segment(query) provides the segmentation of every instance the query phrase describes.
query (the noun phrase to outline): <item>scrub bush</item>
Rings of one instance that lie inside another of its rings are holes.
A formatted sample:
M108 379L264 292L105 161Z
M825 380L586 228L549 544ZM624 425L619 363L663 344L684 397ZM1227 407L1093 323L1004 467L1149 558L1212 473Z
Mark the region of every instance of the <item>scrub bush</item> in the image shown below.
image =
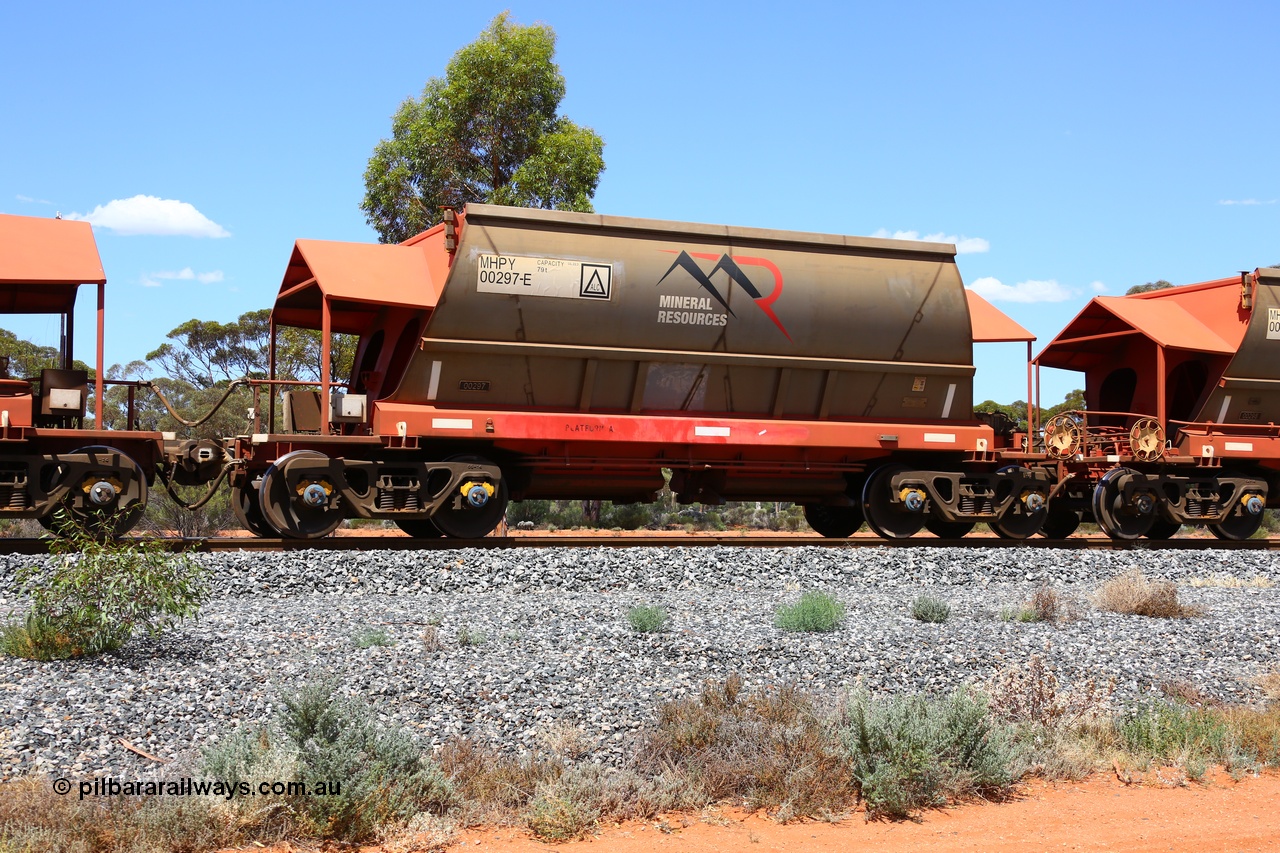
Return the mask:
M834 632L844 617L845 610L843 605L829 594L818 592L808 592L803 594L797 604L781 606L776 612L775 621L776 625L783 630L793 632Z
M11 655L46 661L91 655L120 648L139 631L155 636L188 618L195 618L209 591L209 571L185 553L170 554L159 540L128 542L100 538L94 532L63 517L58 526L60 537L51 540L51 566L45 567L34 562L18 569L14 577L32 601L27 616L0 629L0 650Z

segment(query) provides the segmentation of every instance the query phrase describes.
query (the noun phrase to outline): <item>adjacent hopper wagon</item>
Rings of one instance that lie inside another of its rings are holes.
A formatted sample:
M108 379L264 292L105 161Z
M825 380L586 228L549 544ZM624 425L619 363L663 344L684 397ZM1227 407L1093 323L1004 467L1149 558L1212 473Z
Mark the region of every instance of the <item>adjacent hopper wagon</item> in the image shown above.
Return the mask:
M132 528L141 517L157 472L167 473L194 459L190 454L197 445L215 474L222 464L223 450L216 442L182 442L160 432L103 429L96 423L84 426L90 411L102 412L106 385L129 385L126 421L132 425L133 383L107 381L102 367L106 279L89 223L0 214L0 313L58 315L61 336L52 361L31 369L32 375L12 375L19 370L10 353L0 354L0 518L35 518L48 528L63 516L105 533L119 535ZM76 297L82 284L95 286L97 299L97 335L93 375L73 354Z
M1093 519L1114 539L1168 538L1184 525L1204 526L1219 538L1237 540L1253 536L1280 489L1280 269L1262 268L1230 278L1121 297L1095 297L1035 359L1036 365L1084 372L1087 410L1059 414L1044 425L1044 446L1055 484L1046 533L1065 537L1084 519Z
M233 481L235 503L249 527L303 538L325 535L348 517L391 519L415 535L483 536L500 523L508 500L532 498L651 500L667 481L680 501L785 500L802 503L811 524L825 535L848 536L865 521L884 536L909 536L924 526L954 536L985 520L1009 537L1037 531L1050 486L1045 471L1025 465L1025 436L994 429L972 413L974 340L1032 340L1025 330L963 287L951 245L812 234L475 205L395 247L298 240L274 307L272 323L360 336L349 382L335 382L327 362L320 390L287 390L279 430L272 406L266 431L238 441L234 453L245 465Z

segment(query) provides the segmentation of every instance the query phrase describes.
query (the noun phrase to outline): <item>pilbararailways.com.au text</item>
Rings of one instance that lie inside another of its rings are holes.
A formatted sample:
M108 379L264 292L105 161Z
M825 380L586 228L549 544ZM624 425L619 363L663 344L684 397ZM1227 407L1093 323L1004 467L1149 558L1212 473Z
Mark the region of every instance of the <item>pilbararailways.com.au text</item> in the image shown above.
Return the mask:
M217 796L229 801L238 797L269 796L336 796L341 794L341 781L328 780L311 783L296 781L233 782L185 777L177 780L157 781L144 781L140 780L122 781L106 778L81 781L76 785L81 801L87 797L120 796L152 797L157 796L187 797L192 796ZM69 780L61 778L53 780L53 790L60 795L70 794L73 786Z

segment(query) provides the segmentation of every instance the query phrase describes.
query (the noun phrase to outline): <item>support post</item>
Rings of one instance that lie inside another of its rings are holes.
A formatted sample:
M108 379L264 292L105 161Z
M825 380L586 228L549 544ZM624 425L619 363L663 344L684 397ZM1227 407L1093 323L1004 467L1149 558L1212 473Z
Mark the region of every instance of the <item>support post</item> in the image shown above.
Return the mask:
M97 293L97 333L95 387L95 428L104 429L104 346L105 324L105 282L98 284ZM67 349L70 351L70 341Z
M1036 433L1036 422L1037 408L1033 401L1033 356L1032 341L1027 341L1027 395L1028 419L1028 450L1030 450Z
M273 383L276 378L276 339L277 329L273 314L269 319L268 368L268 379ZM267 431L271 434L275 433L275 392L276 386L270 383L267 387L268 393L268 414Z
M1166 363L1163 345L1156 344L1157 355L1156 362L1156 378L1157 382L1156 395L1156 417L1162 428L1165 424L1166 408L1166 380L1165 371Z
M326 436L330 435L330 425L331 353L330 345L331 331L331 310L328 298L322 295L322 326L321 333L322 337L321 346L322 351L321 378L321 435Z
M1035 364L1035 406L1038 413L1041 409L1040 390L1041 386L1040 381L1040 366L1037 361Z

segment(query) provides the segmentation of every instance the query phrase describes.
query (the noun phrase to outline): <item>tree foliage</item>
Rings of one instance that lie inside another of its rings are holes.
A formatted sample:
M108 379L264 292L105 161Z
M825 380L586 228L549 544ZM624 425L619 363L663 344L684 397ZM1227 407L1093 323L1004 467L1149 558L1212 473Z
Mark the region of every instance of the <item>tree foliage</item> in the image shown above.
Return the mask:
M210 571L186 554L170 554L162 544L154 541L131 544L101 539L96 532L67 518L60 528L60 537L50 540L52 558L48 567L34 561L18 568L14 576L31 602L26 618L0 628L0 649L12 654L39 660L63 659L118 649L140 630L155 637L184 619L195 618L209 591Z
M400 242L438 222L442 207L461 207L470 201L591 212L591 200L604 167L602 139L590 128L577 125L557 112L565 91L565 80L554 60L555 32L546 24L520 26L503 13L496 17L476 41L460 49L449 62L444 78L429 79L420 98L407 98L392 118L392 136L377 145L365 171L366 192L361 207L383 242Z
M1131 286L1124 295L1131 295L1144 293L1171 288L1175 286L1171 282L1162 279L1154 282L1148 282L1144 284Z
M18 337L10 331L0 328L0 355L10 357L9 376L15 378L37 378L42 369L60 367L59 352L56 347L39 345ZM91 377L95 374L92 367L79 360L75 360L72 365L77 369L86 370Z
M169 332L165 343L146 355L147 361L156 363L159 374L187 383L196 388L209 388L242 377L261 378L267 376L270 338L270 309L244 313L234 322L222 323L192 319ZM318 383L321 376L321 332L281 326L277 331L276 373L279 378ZM336 377L346 376L358 341L354 336L335 334L331 340L332 374Z
M974 405L973 410L977 412L991 413L996 412L1004 414L1017 424L1017 429L1023 431L1027 430L1027 403L1021 399L1009 404L1000 404L990 399ZM1062 402L1050 407L1037 409L1037 423L1042 424L1055 415L1065 411L1082 410L1086 408L1083 389L1075 389L1067 394Z

